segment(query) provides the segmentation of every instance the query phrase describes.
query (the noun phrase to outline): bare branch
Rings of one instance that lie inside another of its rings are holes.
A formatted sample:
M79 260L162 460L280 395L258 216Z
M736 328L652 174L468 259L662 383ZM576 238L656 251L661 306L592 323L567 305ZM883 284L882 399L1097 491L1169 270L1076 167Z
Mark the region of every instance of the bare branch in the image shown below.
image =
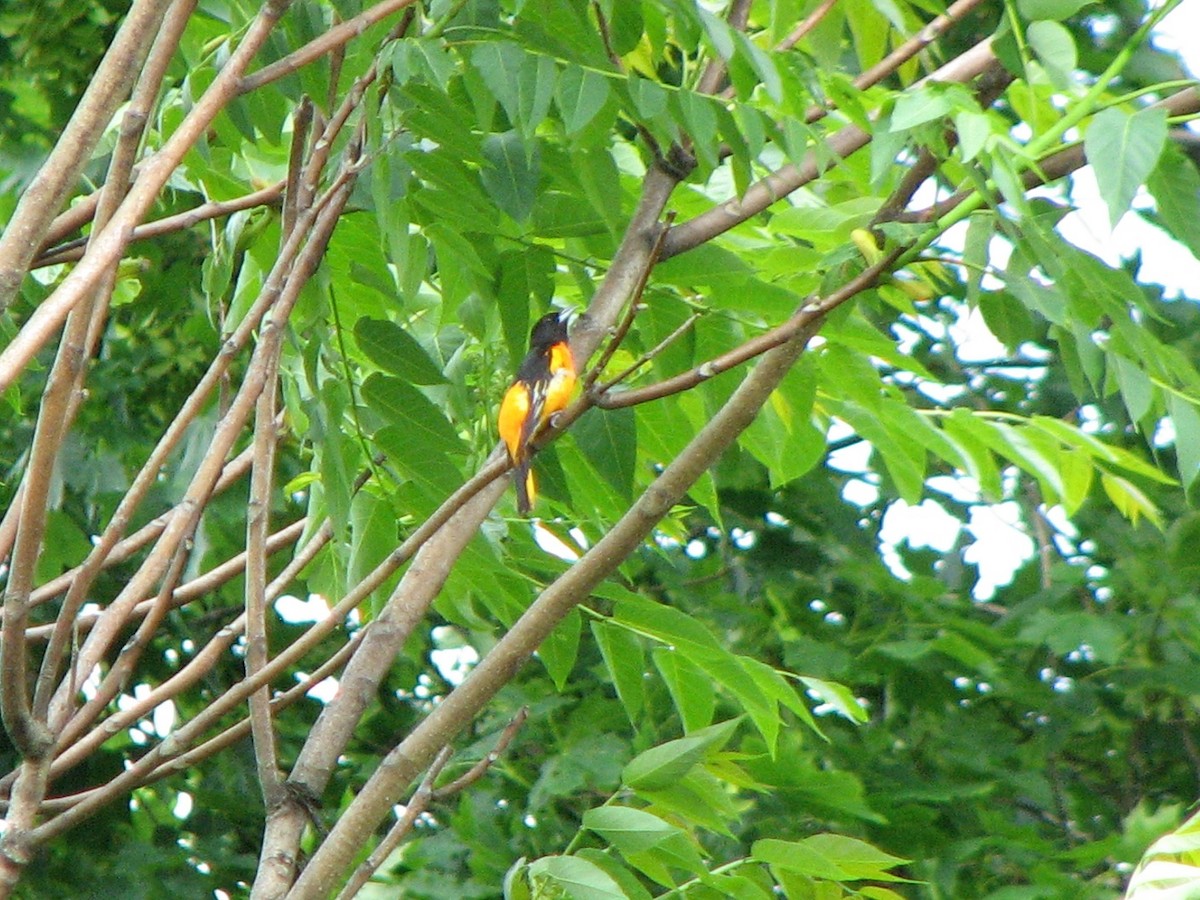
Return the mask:
M782 324L705 363L681 374L649 386L622 392L597 395L593 401L602 408L622 408L657 399L689 389L700 383L794 339L796 335L817 323L830 311L876 283L881 275L889 270L907 248L901 247L894 249L884 257L825 298L806 303Z
M275 429L279 356L282 346L282 326L288 311L281 310L265 325L262 340L263 363L266 370L264 387L258 398L253 444L255 448L248 507L246 543L247 560L245 589L246 643L245 670L249 678L266 666L269 656L267 625L267 541L270 523L270 510L275 460L276 433ZM280 801L282 788L270 704L270 688L264 685L250 696L249 703L255 759L265 807L270 811Z
M74 186L84 166L120 104L124 102L172 0L135 0L58 142L22 196L0 239L0 310L7 308L25 276L29 263L40 245L53 218Z
M175 168L221 110L236 96L242 75L291 1L276 0L264 4L237 47L207 89L159 151L142 163L137 179L108 226L93 235L86 254L53 293L43 301L0 355L0 392L7 390L16 380L36 353L51 339L71 309L87 295L119 259L128 243L131 230L141 221ZM27 253L21 254L22 274L40 238L40 234L30 239ZM0 264L0 283L5 279L5 264Z
M507 748L528 716L528 707L522 707L503 731L492 751L456 780L440 788L434 789L433 784L452 756L451 745L443 747L427 771L419 786L405 805L403 813L387 834L358 867L338 895L338 900L351 900L408 835L420 817L432 802L449 798L462 791L481 778Z
M822 2L783 39L773 48L777 52L784 51L794 47L823 20L839 0L822 0Z
M204 221L260 206L268 206L277 204L283 192L285 182L281 181L232 200L207 202L189 210L136 226L131 233L130 244L189 228ZM88 239L82 238L49 249L35 260L31 267L36 268L80 260L84 254Z
M384 0L351 19L336 25L317 38L282 58L241 79L238 93L246 93L285 77L323 56L340 48L353 39L360 36L370 27L390 15L412 4L416 0Z

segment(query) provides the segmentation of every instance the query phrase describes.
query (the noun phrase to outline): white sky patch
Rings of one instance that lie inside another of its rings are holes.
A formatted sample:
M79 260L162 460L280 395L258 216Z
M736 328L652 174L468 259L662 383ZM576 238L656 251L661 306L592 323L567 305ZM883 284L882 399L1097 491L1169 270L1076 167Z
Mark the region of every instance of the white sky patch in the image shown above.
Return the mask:
M985 601L994 597L997 588L1010 583L1015 573L1034 554L1034 542L1024 531L1019 505L1012 501L993 505L971 507L967 529L976 540L964 550L963 558L966 563L976 565L979 572L979 579L973 591L976 600Z
M274 602L275 610L283 620L291 624L315 623L323 620L330 614L330 607L327 600L319 594L309 594L307 600L303 600L293 595L282 595Z
M455 648L431 650L429 655L431 661L448 684L457 687L480 659L478 652L472 646L464 646Z
M946 553L953 549L963 524L950 514L935 500L926 499L914 507L902 499L891 503L884 514L879 534L881 557L890 570L899 577L907 579L913 575L903 563L898 547L905 542L913 549L929 548L941 553Z
M333 677L328 677L314 684L305 695L324 704L331 702L336 696L339 689L339 680ZM301 683L310 676L309 672L297 671L294 676L297 683Z
M1181 3L1178 7L1165 17L1155 32L1153 42L1158 48L1178 53L1192 74L1200 72L1200 46L1193 37L1200 31L1200 7L1195 3Z
M1107 208L1099 192L1092 167L1084 167L1071 176L1071 200L1076 209L1063 218L1058 227L1059 232L1071 243L1095 255L1111 266L1118 266L1122 259L1141 253L1140 281L1162 285L1172 295L1187 294L1200 280L1200 262L1185 248L1167 234L1135 213L1127 212L1114 227L1110 227ZM1152 207L1152 200L1142 188L1134 199L1134 208Z
M981 310L971 309L949 326L949 338L954 343L956 357L965 362L980 362L1007 358L1007 348L987 329Z
M581 554L578 549L569 545L556 534L547 528L539 521L535 521L533 528L534 539L540 549L551 555L568 562L573 562L579 559ZM576 528L571 530L571 537L578 541L582 534L577 537L575 533L580 531Z

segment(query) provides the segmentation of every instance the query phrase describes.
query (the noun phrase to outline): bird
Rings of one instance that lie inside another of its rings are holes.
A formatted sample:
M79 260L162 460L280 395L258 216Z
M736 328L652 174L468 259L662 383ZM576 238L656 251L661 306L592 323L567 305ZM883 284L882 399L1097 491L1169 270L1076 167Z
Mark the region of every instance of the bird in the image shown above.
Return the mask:
M576 382L576 370L568 339L568 324L563 313L550 313L540 318L531 329L529 349L501 403L498 419L499 432L513 465L518 514L528 515L536 499L536 481L530 466L531 442L539 430L550 418L568 404Z

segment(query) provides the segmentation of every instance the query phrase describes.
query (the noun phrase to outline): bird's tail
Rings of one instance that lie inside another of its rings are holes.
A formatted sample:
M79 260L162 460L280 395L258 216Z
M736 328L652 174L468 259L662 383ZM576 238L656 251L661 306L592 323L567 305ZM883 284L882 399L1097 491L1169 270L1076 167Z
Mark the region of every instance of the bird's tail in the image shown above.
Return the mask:
M536 484L535 477L528 460L516 464L513 475L517 498L517 505L518 513L523 516L529 514L536 499Z

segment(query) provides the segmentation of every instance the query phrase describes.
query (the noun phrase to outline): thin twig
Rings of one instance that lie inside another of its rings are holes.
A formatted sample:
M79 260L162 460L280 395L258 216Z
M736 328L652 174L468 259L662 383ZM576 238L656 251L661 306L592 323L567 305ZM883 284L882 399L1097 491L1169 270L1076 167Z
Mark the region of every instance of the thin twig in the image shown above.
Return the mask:
M364 33L366 29L399 10L412 4L416 0L385 0L354 17L331 28L323 34L280 59L241 79L238 94L244 94L271 83L295 72L326 54L332 52Z
M284 190L284 181L273 184L240 197L222 201L209 201L189 210L136 226L131 233L130 243L133 243L186 229L202 222L247 209L277 204ZM49 248L33 262L32 269L79 260L83 257L87 242L86 237Z
M688 318L656 345L644 353L638 360L609 380L596 387L593 392L593 397L604 395L616 385L625 381L660 354L668 347L685 334L702 315L697 312L692 312Z
M276 434L275 426L279 361L286 310L276 310L266 324L260 341L266 370L265 382L257 402L253 444L255 449L247 516L246 539L247 556L245 590L246 630L245 672L249 678L265 666L269 658L267 603L267 542L270 524L270 511L275 462ZM259 781L266 810L273 810L281 799L282 783L270 706L270 687L266 684L250 695L249 706L254 752Z
M808 16L797 25L789 35L777 43L773 49L777 52L785 51L794 47L810 32L819 24L838 2L838 0L823 0Z
M581 392L587 394L615 354L627 335L640 308L640 302L652 270L660 257L666 236L675 220L675 211L668 211L655 236L646 265L625 308L624 313L615 330L598 359L591 367L581 380Z
M632 390L607 394L595 398L596 405L606 409L627 407L679 393L787 342L831 310L873 284L891 267L907 248L897 247L825 298L807 302L785 322L727 352L685 372L654 384Z
M404 807L404 811L385 836L353 873L337 896L337 900L351 900L408 835L420 817L433 802L447 799L461 792L484 776L504 752L528 717L528 707L522 707L504 729L492 750L461 776L450 783L435 789L434 783L451 758L453 751L449 744L442 748L431 764L420 784Z

